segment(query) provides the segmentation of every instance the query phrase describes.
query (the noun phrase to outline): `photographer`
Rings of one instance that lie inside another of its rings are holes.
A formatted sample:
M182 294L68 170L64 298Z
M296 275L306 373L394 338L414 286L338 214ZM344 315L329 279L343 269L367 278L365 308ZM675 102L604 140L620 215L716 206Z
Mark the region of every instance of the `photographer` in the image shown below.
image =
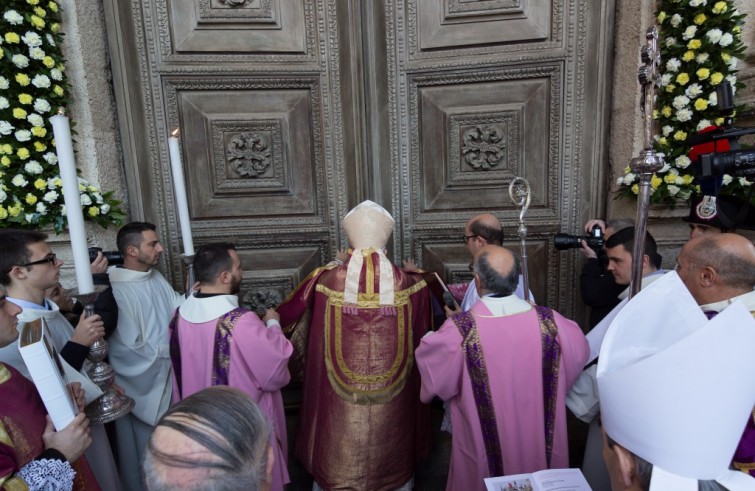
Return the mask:
M591 308L589 324L591 330L602 319L620 302L619 295L627 286L617 285L614 276L607 271L608 260L603 247L596 250L588 246L586 242L582 239L580 251L587 259L580 274L580 293L583 303ZM616 219L605 222L598 219L588 220L585 226L585 231L589 234L596 225L601 229L605 240L618 231L634 225L632 220L626 219Z

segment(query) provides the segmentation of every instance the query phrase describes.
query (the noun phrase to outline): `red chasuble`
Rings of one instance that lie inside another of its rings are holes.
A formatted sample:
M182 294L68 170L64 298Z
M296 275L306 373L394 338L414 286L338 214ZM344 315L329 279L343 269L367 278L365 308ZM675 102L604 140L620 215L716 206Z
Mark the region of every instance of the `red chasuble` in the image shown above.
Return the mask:
M419 400L420 379L414 360L414 350L430 326L431 312L427 286L419 274L408 273L384 260L393 270L394 304L380 305L380 255L372 249L364 249L356 304L346 302L344 296L348 265L320 267L301 283L278 309L286 333L301 319L310 319L308 339L304 345L304 391L295 451L297 457L320 485L327 489L391 490L404 485L412 476L415 463L428 455L430 446L430 409Z
M11 366L0 363L0 400L4 402L0 406L0 487L11 490L26 489L26 483L12 476L22 467L42 453L45 449L42 437L46 424L46 411L34 385ZM100 489L84 456L82 456L72 465L76 473L73 490L96 490Z

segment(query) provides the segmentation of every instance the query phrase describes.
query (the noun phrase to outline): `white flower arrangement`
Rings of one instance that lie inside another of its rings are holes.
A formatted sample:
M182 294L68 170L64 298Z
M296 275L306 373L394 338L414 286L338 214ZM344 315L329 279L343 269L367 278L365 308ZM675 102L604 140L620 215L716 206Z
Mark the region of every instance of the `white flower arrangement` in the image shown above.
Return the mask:
M695 181L692 162L688 155L691 146L687 143L689 136L710 126L723 124L723 118L719 112L716 88L726 79L731 83L733 90L743 87L736 77L737 58L744 57L745 47L741 40L741 28L745 17L734 8L733 0L660 0L657 18L659 29L661 58L664 62L659 68L660 76L654 116L658 124L658 133L655 137L655 150L665 156L666 165L651 178L651 202L675 206L679 200L688 200L693 192L699 192L699 186ZM616 181L619 195L636 196L639 189L639 179L628 166ZM724 175L722 192L743 196L752 184L750 180Z
M35 228L52 224L57 232L62 231L66 225L65 212L52 130L49 119L55 109L67 106L67 84L61 51L60 15L58 4L53 0L4 0L0 8L0 111L0 227L24 227ZM105 227L111 224L120 225L125 217L119 206L120 202L112 198L112 192L104 192L80 178L80 196L85 217Z

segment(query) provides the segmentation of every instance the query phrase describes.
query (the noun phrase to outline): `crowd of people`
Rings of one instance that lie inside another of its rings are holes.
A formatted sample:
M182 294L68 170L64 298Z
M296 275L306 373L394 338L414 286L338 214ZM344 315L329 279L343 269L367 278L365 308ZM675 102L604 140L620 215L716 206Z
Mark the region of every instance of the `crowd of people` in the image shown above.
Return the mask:
M193 258L196 281L187 295L175 291L157 268L164 251L154 224L133 221L120 229L116 240L124 264L108 266L101 253L92 262L92 272L110 288L98 298L97 314L83 316L59 283L61 263L40 231L0 230L0 473L0 489L207 490L283 490L290 481L288 439L281 389L295 379L303 384L293 454L313 479L313 490L412 490L415 466L429 455L432 445L431 401L443 401L447 413L443 427L452 434L447 490L485 490L484 478L569 467L567 412L591 424L583 470L593 490L748 489L755 488L755 359L747 350L755 341L755 245L715 222L715 214L690 211L691 237L678 254L675 271L666 272L651 233L644 238L642 291L630 301L627 297L633 262L634 224L623 220L589 221L585 229L602 228L606 246L580 248L586 258L578 286L585 303L593 308L589 326L583 326L542 305L524 287L519 256L503 246L503 226L490 213L471 217L463 232L474 280L451 286L456 306L437 297L430 276L407 260L402 268L388 260L385 249L395 226L392 216L376 202L364 201L341 220L351 248L309 274L278 307L261 315L238 304L243 270L234 244L212 243L201 246ZM66 370L79 413L67 427L55 431L15 341L24 323L44 320L53 346ZM102 393L87 375L89 346L106 336L117 389L135 400L134 409L108 427L89 423L82 408ZM433 322L445 310L442 326Z

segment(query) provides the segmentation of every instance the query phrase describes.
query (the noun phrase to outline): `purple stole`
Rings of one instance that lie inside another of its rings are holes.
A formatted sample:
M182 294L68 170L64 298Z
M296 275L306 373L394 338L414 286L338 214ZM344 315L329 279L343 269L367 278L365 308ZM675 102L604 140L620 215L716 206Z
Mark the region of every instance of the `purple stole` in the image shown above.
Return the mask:
M228 312L219 318L216 331L213 349L213 360L211 382L210 386L221 385L228 385L228 381L230 365L230 347L233 329L238 319L249 310L239 307ZM177 326L179 314L178 308L169 325L170 337L169 346L171 359L179 394L183 400L182 383L181 358L179 339Z
M504 476L502 454L486 365L478 332L473 315L469 312L463 312L452 317L463 338L462 345L470 378L486 451L489 472L491 476ZM561 351L557 339L558 330L551 309L534 305L539 320L542 348L542 367L546 457L548 468L551 464L558 392L558 381Z

